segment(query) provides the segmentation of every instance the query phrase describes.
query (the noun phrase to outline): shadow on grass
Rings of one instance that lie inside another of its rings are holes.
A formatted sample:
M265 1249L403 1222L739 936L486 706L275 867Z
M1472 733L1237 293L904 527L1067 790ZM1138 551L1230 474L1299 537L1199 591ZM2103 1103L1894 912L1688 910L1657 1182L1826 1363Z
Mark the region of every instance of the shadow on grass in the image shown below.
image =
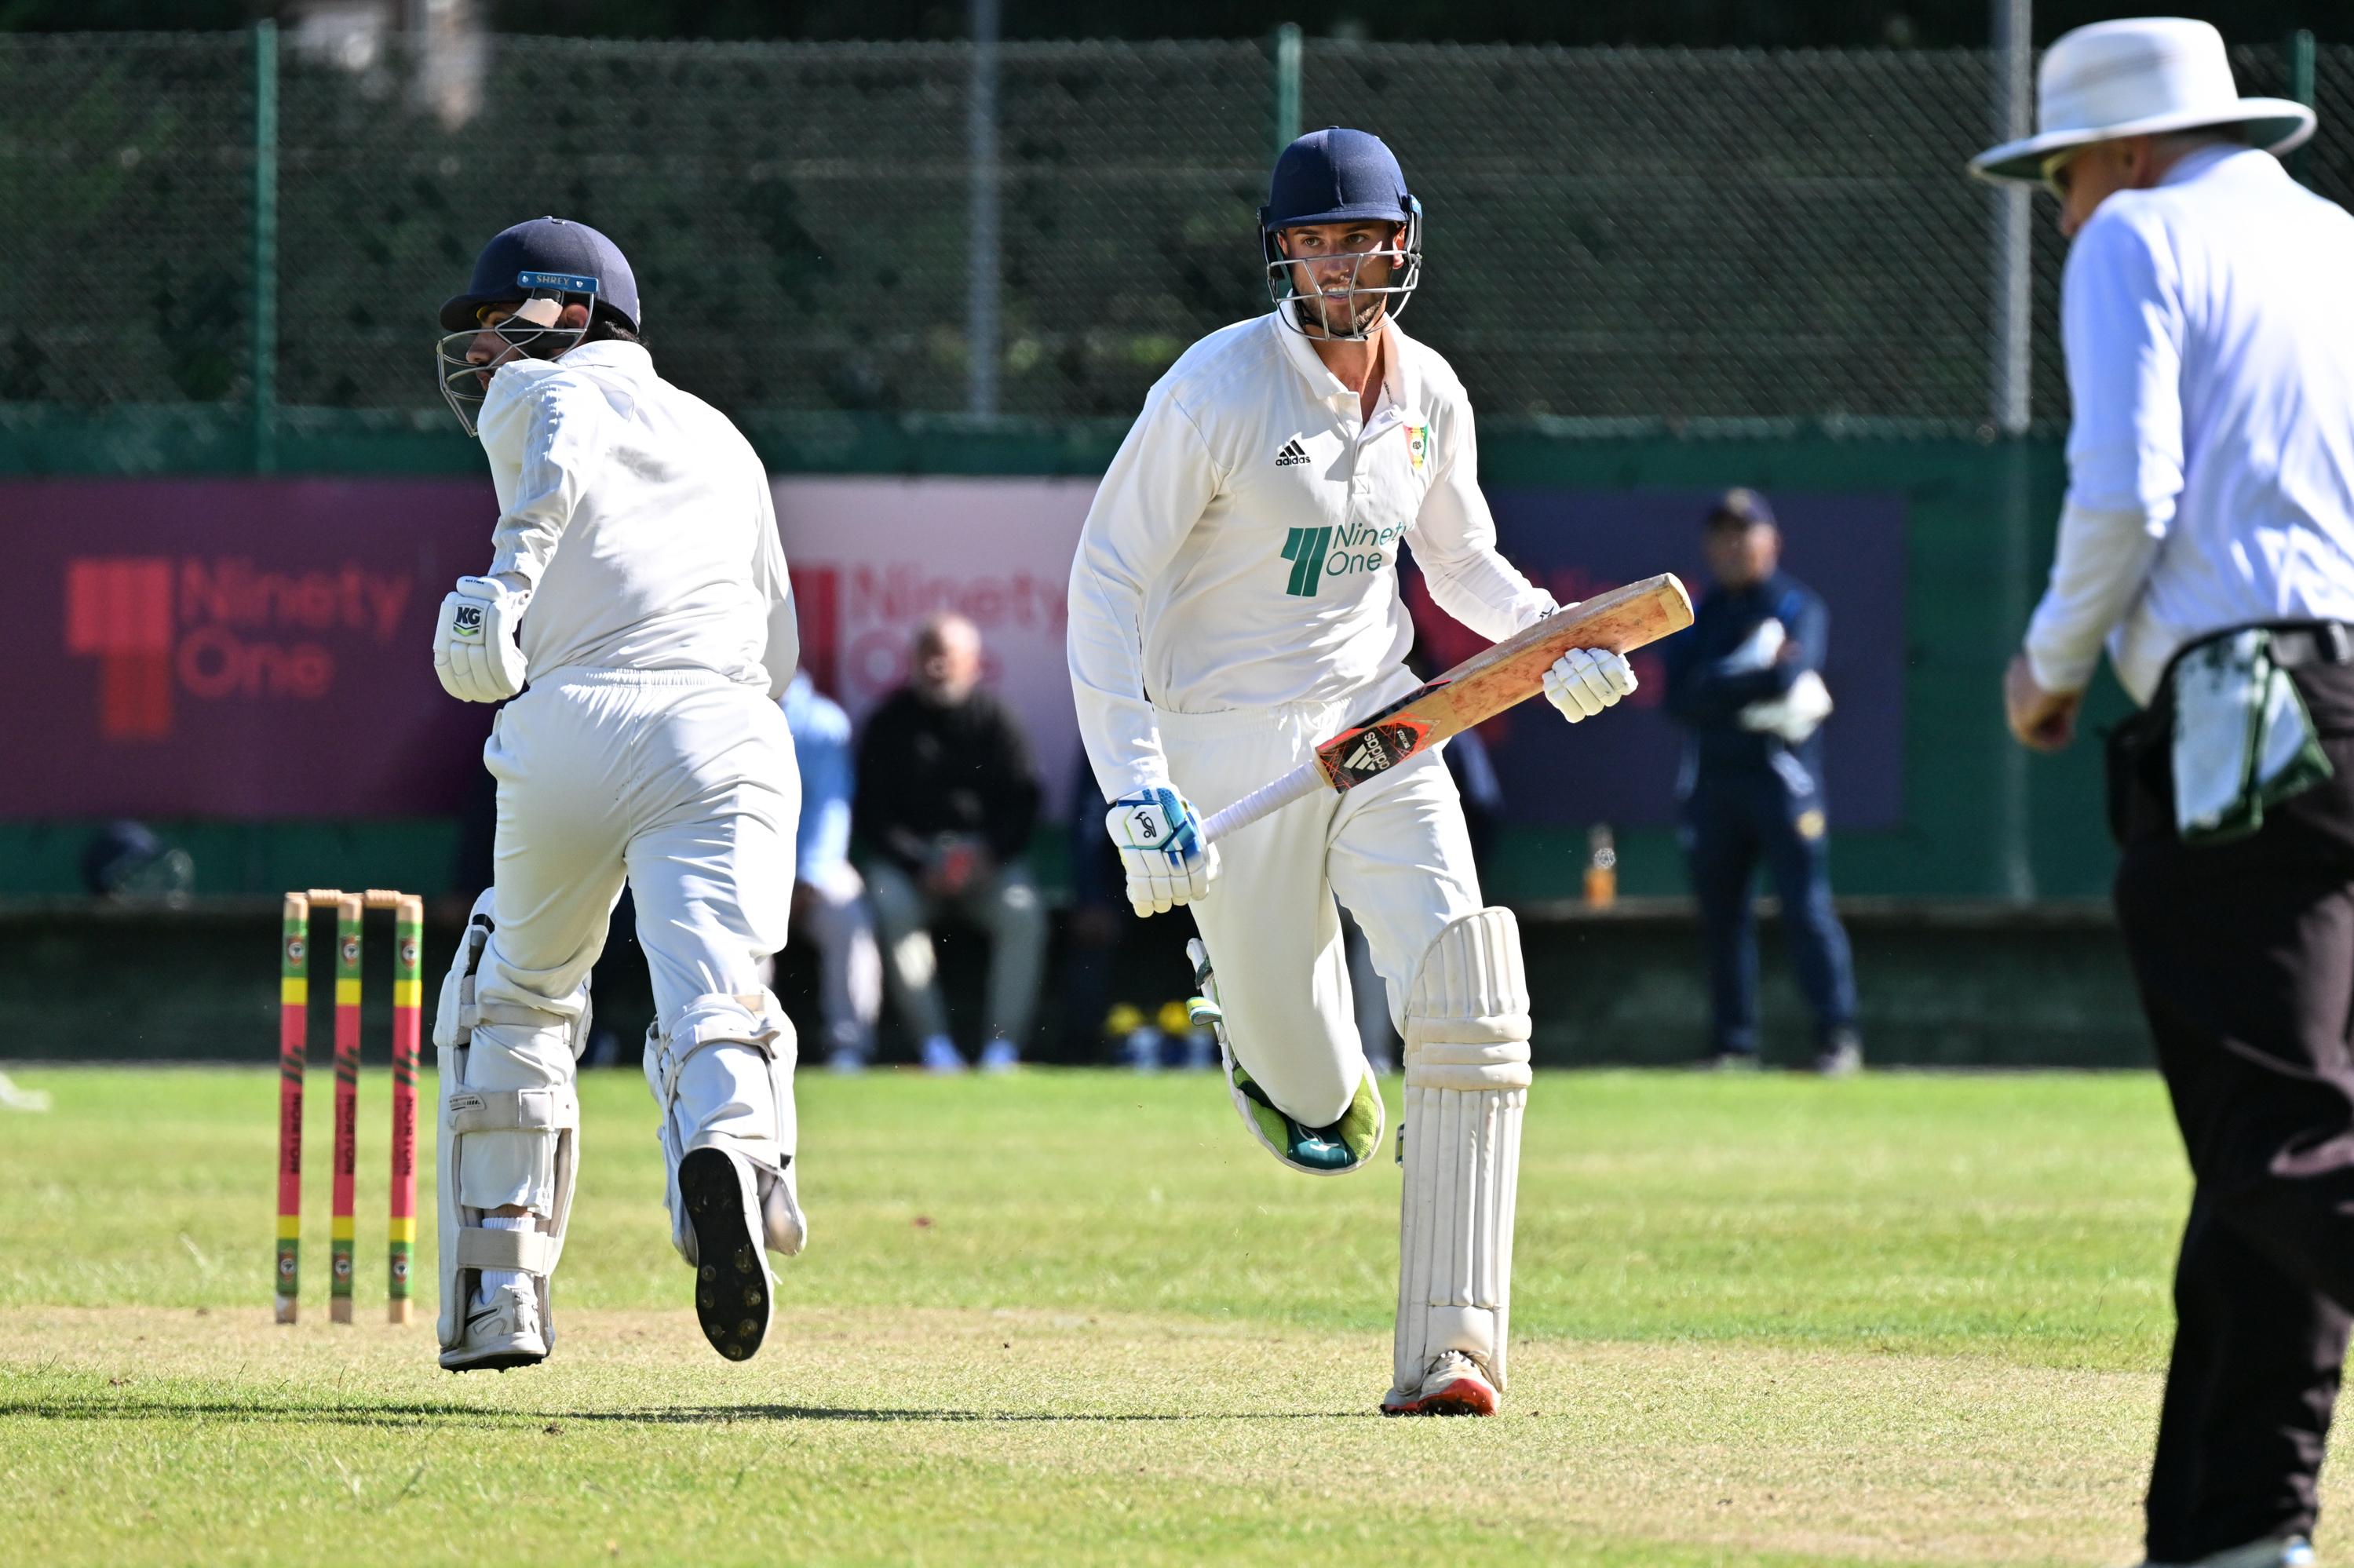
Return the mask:
M767 1404L656 1408L633 1411L505 1410L442 1402L400 1402L379 1404L261 1404L217 1402L61 1399L55 1401L0 1401L0 1420L13 1416L76 1421L182 1419L192 1416L260 1424L287 1423L377 1427L419 1427L448 1424L520 1428L571 1422L627 1425L723 1425L751 1421L938 1424L1051 1423L1096 1424L1373 1419L1378 1412L1259 1411L1189 1414L1121 1413L990 1412L949 1409L874 1409Z

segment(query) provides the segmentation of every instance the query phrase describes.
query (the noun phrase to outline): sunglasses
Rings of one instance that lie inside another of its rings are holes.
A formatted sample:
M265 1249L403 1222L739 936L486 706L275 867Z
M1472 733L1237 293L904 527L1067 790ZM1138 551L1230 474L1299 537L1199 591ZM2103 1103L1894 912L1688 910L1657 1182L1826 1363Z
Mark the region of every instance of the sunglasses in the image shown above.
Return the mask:
M2053 195L2064 200L2068 196L2073 180L2071 167L2076 160L2091 150L2089 146L2078 146L2058 152L2044 159L2040 166L2042 183Z

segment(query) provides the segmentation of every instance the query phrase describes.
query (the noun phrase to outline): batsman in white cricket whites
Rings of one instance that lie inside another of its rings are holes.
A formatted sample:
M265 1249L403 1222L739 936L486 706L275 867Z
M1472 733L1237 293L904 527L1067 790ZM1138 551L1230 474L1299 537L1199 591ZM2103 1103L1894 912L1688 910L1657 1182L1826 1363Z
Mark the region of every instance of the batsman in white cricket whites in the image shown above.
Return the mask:
M498 786L493 886L476 904L437 1007L441 1365L451 1370L503 1369L543 1361L556 1341L550 1287L563 1246L580 1154L575 1064L589 1031L588 979L626 878L658 1008L643 1053L666 1164L673 1244L694 1271L696 1314L715 1350L739 1361L757 1351L769 1324L774 1282L765 1253L797 1254L806 1238L795 1172L794 1033L758 966L786 941L799 780L787 724L778 705L799 656L795 620L768 479L751 447L722 415L654 373L632 270L613 243L588 227L548 217L504 229L480 253L469 288L440 309L442 391L488 458L500 510L483 574L461 578L438 615L432 658L444 688L461 700L501 704L483 758Z
M1154 387L1097 493L1071 572L1068 652L1080 726L1139 916L1191 906L1200 1015L1214 1024L1234 1102L1250 1133L1285 1166L1320 1176L1362 1170L1382 1149L1386 1114L1356 1033L1335 895L1363 928L1404 1043L1402 1238L1391 1414L1493 1414L1505 1386L1512 1219L1529 1064L1530 1005L1514 916L1482 901L1459 800L1440 756L1426 753L1341 793L1320 792L1208 845L1197 808L1219 809L1305 761L1320 740L1417 686L1404 662L1413 637L1395 568L1402 546L1411 548L1437 604L1487 640L1500 641L1558 607L1497 553L1493 518L1479 489L1472 412L1447 362L1395 324L1421 277L1422 215L1393 154L1373 134L1335 127L1302 136L1279 155L1260 228L1272 313L1218 331L1190 348ZM1546 673L1545 695L1574 723L1633 690L1634 673L1617 652L1580 649Z

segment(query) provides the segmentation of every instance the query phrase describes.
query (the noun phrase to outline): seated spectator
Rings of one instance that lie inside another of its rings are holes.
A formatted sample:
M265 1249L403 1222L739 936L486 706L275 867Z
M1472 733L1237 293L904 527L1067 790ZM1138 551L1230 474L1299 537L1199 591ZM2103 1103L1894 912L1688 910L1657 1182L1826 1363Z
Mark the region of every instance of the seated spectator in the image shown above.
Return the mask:
M811 942L819 948L821 1011L829 1065L836 1072L862 1071L872 1057L882 989L881 963L864 881L848 858L851 833L853 764L851 722L841 705L817 692L806 670L796 674L781 704L794 743L801 783L790 930L793 939Z
M960 1072L967 1064L950 1037L948 1013L938 989L930 926L944 915L954 914L984 930L992 943L985 1006L987 1041L980 1058L984 1071L1005 1071L1016 1065L1035 1010L1047 935L1046 916L1024 859L1040 808L1040 789L1023 735L1003 704L978 688L982 666L980 632L962 616L945 614L928 620L914 641L912 678L871 714L858 750L854 824L869 854L866 870L871 904L885 947L894 997L920 1042L922 1065L933 1072Z

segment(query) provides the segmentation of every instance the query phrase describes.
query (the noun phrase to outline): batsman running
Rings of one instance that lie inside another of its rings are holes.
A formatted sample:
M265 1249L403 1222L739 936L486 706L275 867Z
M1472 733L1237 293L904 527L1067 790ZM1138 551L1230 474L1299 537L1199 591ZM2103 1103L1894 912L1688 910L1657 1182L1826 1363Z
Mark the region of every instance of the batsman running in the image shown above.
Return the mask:
M1454 372L1394 323L1421 278L1423 214L1390 150L1373 134L1334 127L1302 136L1279 154L1260 227L1272 313L1221 330L1191 347L1153 387L1096 495L1072 570L1068 651L1080 726L1139 916L1190 905L1201 1015L1214 1024L1235 1106L1255 1138L1287 1167L1319 1176L1361 1170L1382 1148L1385 1112L1354 1026L1335 895L1364 929L1405 1047L1402 1265L1390 1414L1494 1414L1505 1382L1511 1226L1521 1120L1530 1075L1528 996L1514 916L1482 901L1458 792L1433 749L1337 794L1319 791L1208 844L1196 807L1224 807L1298 768L1324 738L1417 687L1404 661L1412 635L1394 567L1409 546L1437 605L1485 638L1500 641L1558 608L1497 553L1493 520L1479 488L1472 411ZM1602 711L1635 688L1634 672L1617 652L1578 648L1543 673L1544 694L1573 723Z
M589 976L626 878L658 1008L643 1062L659 1110L674 1246L695 1271L696 1314L715 1350L739 1361L759 1348L774 1293L764 1249L797 1254L807 1234L795 1190L794 1033L757 966L786 938L800 789L790 738L779 705L799 656L794 612L767 477L756 453L725 417L654 373L631 268L610 239L581 224L546 217L504 229L481 251L469 287L440 308L442 393L487 454L500 510L486 570L460 579L437 618L433 660L443 686L461 700L502 704L483 758L498 786L493 886L476 904L437 1008L441 1365L456 1372L541 1361L556 1341L549 1287L563 1246L579 1157L575 1064L589 1032Z

